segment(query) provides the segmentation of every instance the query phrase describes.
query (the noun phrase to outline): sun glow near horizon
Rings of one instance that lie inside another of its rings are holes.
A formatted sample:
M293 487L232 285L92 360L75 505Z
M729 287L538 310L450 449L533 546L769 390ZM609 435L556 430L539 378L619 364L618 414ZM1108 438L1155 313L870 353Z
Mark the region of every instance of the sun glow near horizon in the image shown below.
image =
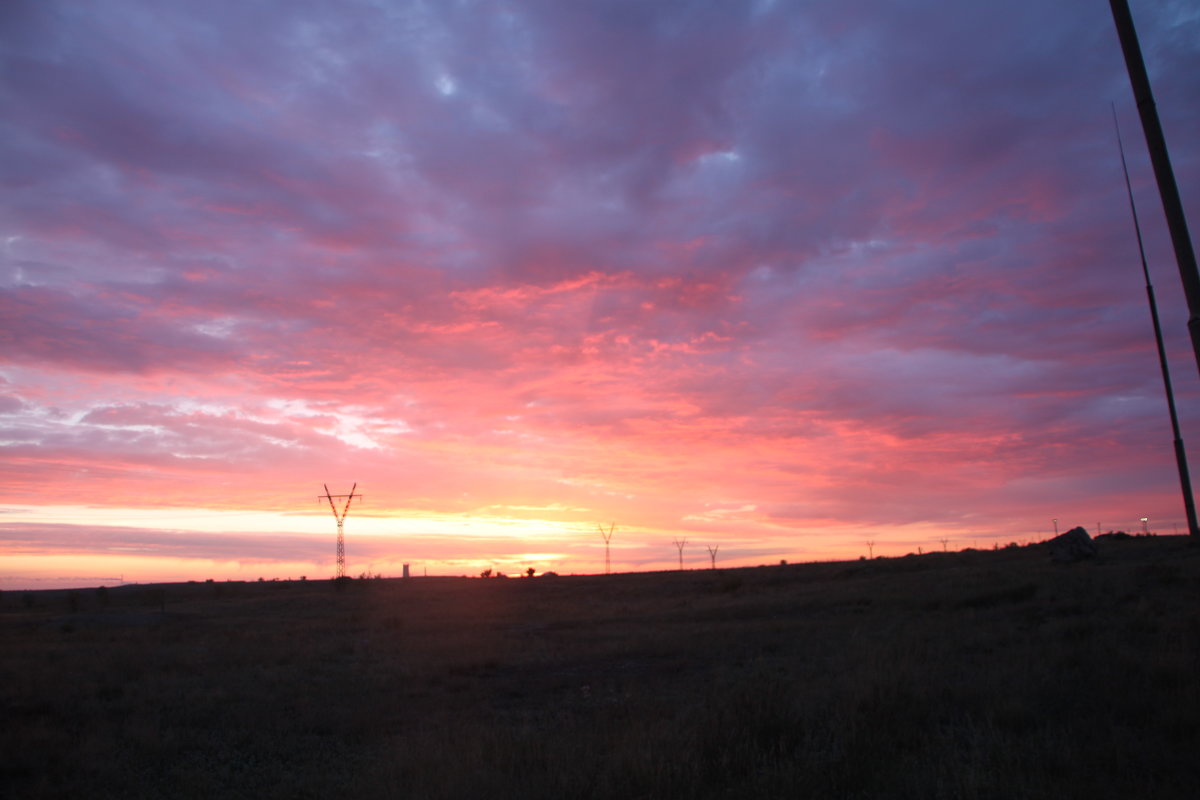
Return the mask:
M45 508L11 506L0 510L0 552L5 562L0 588L11 589L73 586L123 582L150 582L318 578L332 576L336 524L330 513L295 512L283 513L204 509L141 509L62 506ZM485 570L521 575L527 568L570 574L603 573L605 566L605 544L597 523L453 514L376 513L346 517L347 573L397 577L408 564L412 575L476 575ZM750 536L718 516L722 528L690 527L683 536L676 529L617 528L608 546L613 573L677 569L677 551L672 543L682 537L690 541L685 553L686 569L709 568L708 546L719 546L718 567L739 567L788 562L856 559L868 553L896 556L909 552L932 552L953 542L953 549L996 545L1002 541L1031 541L1029 534L997 538L921 525L897 526L885 531L828 523L798 539L793 529Z

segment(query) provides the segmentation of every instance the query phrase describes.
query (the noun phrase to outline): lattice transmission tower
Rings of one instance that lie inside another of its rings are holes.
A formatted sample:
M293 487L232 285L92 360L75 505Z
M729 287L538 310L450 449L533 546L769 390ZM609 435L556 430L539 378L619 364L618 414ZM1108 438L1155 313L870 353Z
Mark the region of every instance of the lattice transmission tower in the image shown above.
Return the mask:
M344 521L352 501L356 497L361 498L362 496L354 493L357 485L355 482L350 493L346 495L331 495L326 484L323 484L325 491L325 495L319 496L318 501L323 499L328 501L337 523L336 564L336 578L345 578ZM345 498L345 503L340 514L333 500Z
M615 527L615 521L606 532L602 526L598 526L601 534L604 539L606 547L606 557L605 566L606 564L605 574L610 574L610 567L609 546Z
M684 547L687 545L688 541L685 537L682 539L673 540L673 543L677 548L679 552L679 568L682 572L683 568L682 554Z

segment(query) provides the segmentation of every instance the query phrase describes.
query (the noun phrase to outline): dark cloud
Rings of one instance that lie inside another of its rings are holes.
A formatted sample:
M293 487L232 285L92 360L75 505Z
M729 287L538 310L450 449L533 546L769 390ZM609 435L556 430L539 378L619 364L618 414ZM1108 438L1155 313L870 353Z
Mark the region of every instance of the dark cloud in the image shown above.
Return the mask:
M163 369L201 370L232 365L234 347L220 339L180 327L172 320L164 320L153 308L141 303L132 304L101 294L87 298L55 290L24 286L0 291L0 313L6 321L0 336L7 359L17 363L30 363L86 371L139 373Z

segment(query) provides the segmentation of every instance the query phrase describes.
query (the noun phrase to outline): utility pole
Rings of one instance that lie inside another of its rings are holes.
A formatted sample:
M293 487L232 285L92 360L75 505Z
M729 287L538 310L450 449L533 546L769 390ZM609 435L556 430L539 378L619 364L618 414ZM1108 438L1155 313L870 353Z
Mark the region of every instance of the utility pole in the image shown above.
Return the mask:
M354 493L357 485L355 482L349 495L331 495L326 484L323 484L325 491L325 495L319 496L318 501L323 499L328 501L337 523L336 564L336 578L345 578L345 561L343 524L351 503L355 497L361 498L362 496ZM345 504L340 514L333 500L345 498Z
M709 552L711 561L712 567L715 571L715 561L717 552L719 549L719 545L714 546L706 546Z
M605 574L610 574L610 561L609 544L615 528L615 521L606 532L602 525L598 525L599 530L605 542L606 548L605 554L606 558L605 562L606 566Z
M679 568L681 572L683 569L682 554L683 550L686 545L688 540L685 538L681 540L674 540L673 543L677 548L679 552Z
M872 540L868 540L866 543L869 549L869 558L873 560L873 548L876 542Z
M1200 276L1183 209L1135 28L1127 0L1110 0L1110 5L1126 64L1174 249L1189 311L1188 326L1198 369L1200 369Z

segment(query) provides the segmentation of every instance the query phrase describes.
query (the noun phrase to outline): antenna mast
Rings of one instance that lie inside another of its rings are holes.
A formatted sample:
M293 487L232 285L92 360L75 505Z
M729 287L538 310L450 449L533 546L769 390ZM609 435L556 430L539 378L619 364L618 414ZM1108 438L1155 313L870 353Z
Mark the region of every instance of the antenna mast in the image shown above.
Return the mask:
M1174 447L1190 536L1195 540L1200 539L1200 533L1184 444L1182 440L1174 395L1155 296L1146 259L1140 227L1133 195L1118 122L1114 105L1113 116L1130 207L1136 234L1142 269L1146 284L1146 290L1155 336L1159 360L1174 438Z
M1127 0L1110 0L1110 5L1125 60L1164 210L1189 311L1188 327L1197 365L1200 369L1200 275L1179 193L1137 35ZM1191 532L1197 534L1194 523Z
M360 494L355 494L356 484L355 482L349 495L331 495L326 484L323 484L325 491L325 495L319 496L318 501L323 499L328 501L337 523L336 564L336 578L345 578L345 560L343 524L351 503L355 497L362 498ZM333 500L345 498L345 504L340 514Z

